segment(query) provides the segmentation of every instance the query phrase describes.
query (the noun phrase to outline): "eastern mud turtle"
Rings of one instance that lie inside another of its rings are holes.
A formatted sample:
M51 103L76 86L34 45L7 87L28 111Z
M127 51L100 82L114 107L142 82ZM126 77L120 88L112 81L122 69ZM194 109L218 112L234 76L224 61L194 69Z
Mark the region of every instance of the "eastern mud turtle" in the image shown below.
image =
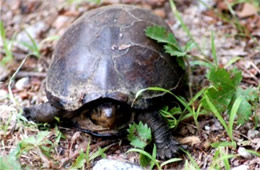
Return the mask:
M146 27L157 24L165 27L170 31L168 25L159 17L153 14L151 11L134 6L126 5L113 5L99 8L89 11L72 24L57 43L49 69L46 82L46 94L49 102L23 109L27 117L39 122L52 122L55 116L65 119L71 120L78 128L82 130L98 136L106 136L115 135L132 120L136 120L144 122L151 128L154 140L157 146L158 154L161 159L170 158L174 156L178 151L178 144L174 139L166 123L160 115L159 111L162 106L169 103L169 99L165 93L151 92L145 92L140 99L135 100L135 94L140 90L149 87L161 87L176 92L180 91L180 87L184 79L185 71L178 65L175 57L171 57L165 53L162 45L146 37L145 32ZM89 117L88 122L83 121L83 117Z

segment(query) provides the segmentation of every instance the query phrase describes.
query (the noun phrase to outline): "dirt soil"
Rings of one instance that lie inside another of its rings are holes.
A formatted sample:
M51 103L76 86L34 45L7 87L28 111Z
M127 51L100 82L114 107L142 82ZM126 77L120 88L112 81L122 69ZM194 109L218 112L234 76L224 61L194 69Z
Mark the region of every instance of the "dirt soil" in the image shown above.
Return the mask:
M20 141L29 137L37 135L41 131L46 130L50 131L46 137L50 142L43 145L51 149L48 154L42 154L43 150L36 145L20 155L18 160L22 166L32 169L62 169L71 167L81 150L85 151L90 141L90 151L95 152L100 147L110 146L106 153L107 157L119 160L125 160L138 164L139 158L137 153L125 153L131 147L126 139L103 140L75 130L61 127L59 129L63 135L59 142L55 142L59 134L57 128L44 124L37 128L36 124L21 120L22 108L47 101L44 91L44 81L56 41L72 23L85 12L98 6L121 3L138 5L144 8L152 9L154 13L162 17L171 27L178 40L182 45L190 39L174 16L167 0L104 0L102 4L98 5L84 1L79 3L70 3L64 0L8 0L1 2L1 20L4 25L7 39L11 41L14 36L17 41L13 43L12 51L14 59L0 68L0 156L6 156L16 149ZM203 55L198 51L194 50L191 54L204 58L212 58L210 35L214 31L216 49L220 65L224 66L235 57L239 56L241 59L231 66L242 70L243 79L240 87L258 87L260 79L260 15L251 6L243 5L237 6L235 12L238 17L239 23L243 26L244 34L239 34L238 28L229 22L222 19L216 14L216 10L230 16L227 6L220 0L208 0L207 4L210 8L205 7L197 1L187 0L176 0L177 9L181 12L184 23L188 26L195 41L198 42L203 51ZM199 133L193 121L189 120L182 123L177 131L173 132L180 143L187 145L189 151L201 169L208 169L211 164L215 151L209 144L219 141L228 141L229 139L223 128L216 118L212 116L199 117L199 122L202 132ZM236 127L233 132L234 138L238 144L237 148L232 148L228 150L230 154L239 155L230 160L231 167L246 166L250 169L260 169L260 157L246 154L242 149L249 148L259 152L260 146L260 139L259 124L255 126L254 120L250 119L245 125ZM191 79L194 94L209 83L205 79L206 69L199 67L195 67ZM29 56L20 70L17 68L31 51L19 42L23 41L31 46L33 45L26 32L26 30L38 45L39 57ZM164 169L182 169L185 162L166 165ZM1 52L0 59L7 55L3 49L4 43L0 41ZM90 169L99 158L86 164L86 169ZM15 71L18 71L13 81L10 80ZM260 107L258 107L255 114L260 115ZM189 158L183 156L184 160Z

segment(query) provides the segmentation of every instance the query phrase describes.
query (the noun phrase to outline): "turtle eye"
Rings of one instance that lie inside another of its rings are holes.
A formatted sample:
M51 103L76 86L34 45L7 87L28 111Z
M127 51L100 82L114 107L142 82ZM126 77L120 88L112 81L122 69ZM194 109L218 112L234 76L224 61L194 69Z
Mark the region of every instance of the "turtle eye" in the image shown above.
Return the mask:
M101 116L102 114L102 112L103 110L99 108L95 108L95 110L94 108L92 113L95 113L96 116Z

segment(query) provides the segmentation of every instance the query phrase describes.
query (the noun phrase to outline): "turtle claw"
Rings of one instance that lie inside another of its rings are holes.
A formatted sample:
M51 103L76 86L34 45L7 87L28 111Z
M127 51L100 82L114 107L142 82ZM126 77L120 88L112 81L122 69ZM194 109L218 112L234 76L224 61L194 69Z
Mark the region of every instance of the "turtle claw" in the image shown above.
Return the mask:
M162 160L165 160L170 159L177 156L178 154L179 156L180 148L182 146L180 146L178 142L177 142L173 139L169 140L168 142L164 142L163 145L164 146L157 145L158 147L157 153L157 157Z
M150 127L153 134L154 141L157 147L157 157L163 160L172 158L178 155L178 154L180 150L180 144L176 141L175 141L171 132L167 124L163 118L161 117L159 113L155 111L150 113L148 112L141 114L138 115L137 119L145 123Z

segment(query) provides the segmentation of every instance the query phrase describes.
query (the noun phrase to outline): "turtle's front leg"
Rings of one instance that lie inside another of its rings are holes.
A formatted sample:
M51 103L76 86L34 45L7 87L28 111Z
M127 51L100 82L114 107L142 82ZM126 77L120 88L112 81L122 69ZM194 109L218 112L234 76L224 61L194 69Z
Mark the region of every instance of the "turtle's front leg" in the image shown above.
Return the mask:
M160 112L145 112L147 113L142 113L138 114L137 119L137 120L142 121L142 122L147 124L151 129L154 141L156 143L157 149L157 156L161 159L163 160L168 159L175 157L178 153L179 149L180 146L179 146L178 142L176 142L171 133L166 121L163 119L159 113Z
M24 108L24 115L27 119L32 120L38 122L45 122L49 123L55 120L54 119L54 118L59 116L59 114L63 111L53 106L48 102L46 103L45 103L33 106L28 108Z

